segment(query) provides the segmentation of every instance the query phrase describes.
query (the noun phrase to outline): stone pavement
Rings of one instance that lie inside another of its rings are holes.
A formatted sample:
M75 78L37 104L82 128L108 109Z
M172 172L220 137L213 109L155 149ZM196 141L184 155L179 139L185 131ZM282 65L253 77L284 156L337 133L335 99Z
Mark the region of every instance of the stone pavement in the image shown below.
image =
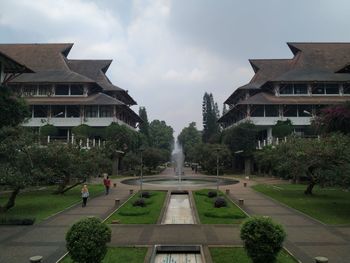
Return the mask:
M109 195L103 195L94 198L88 201L87 207L83 208L79 204L60 213L55 215L40 223L32 226L0 226L0 263L24 263L29 262L29 257L36 255L40 255L44 257L44 263L55 263L62 255L66 253L65 244L65 235L70 226L81 218L89 216L95 216L104 219L117 207L114 206L116 197L123 202L130 196L128 189L112 189Z
M242 207L249 215L264 215L270 217L284 226L287 233L287 239L284 244L287 249L300 260L305 263L314 262L314 257L322 255L328 258L330 263L350 263L350 226L338 227L325 225L295 210L277 202L261 194L256 192L249 187L255 182L244 180L238 184L227 187L227 186L219 187L224 191L230 189L230 195L232 199L236 201L241 198L245 199ZM275 180L268 179L267 183L275 183ZM248 187L243 187L243 182L248 182Z
M239 235L240 230L238 225L233 226L231 225L202 225L188 224L180 225L176 224L172 225L112 225L112 239L110 244L111 246L144 245L154 245L158 244L169 245L226 245L230 246L235 245L242 245Z
M328 257L331 263L350 263L350 227L334 227L324 225L293 209L289 208L249 188L255 182L244 180L237 184L229 186L219 186L222 191L230 188L231 197L235 202L240 198L244 199L243 209L251 215L266 215L283 224L287 232L287 239L284 246L293 254L304 263L314 262L313 257L320 255ZM71 225L82 217L91 216L97 216L104 219L115 209L114 202L116 198L120 199L122 204L129 196L129 189L137 190L139 186L128 186L118 183L118 187L111 190L110 195L97 197L89 201L87 208L81 208L79 204L38 224L31 226L0 226L0 263L23 263L28 262L29 257L35 255L43 255L46 263L54 263L66 252L65 245L65 233ZM205 253L210 261L210 256L206 246L221 245L241 245L242 243L239 237L239 226L235 225L112 225L112 238L110 246L149 246L157 244L174 244L203 245ZM266 183L277 183L274 179L267 179ZM247 182L249 187L243 187L243 182Z

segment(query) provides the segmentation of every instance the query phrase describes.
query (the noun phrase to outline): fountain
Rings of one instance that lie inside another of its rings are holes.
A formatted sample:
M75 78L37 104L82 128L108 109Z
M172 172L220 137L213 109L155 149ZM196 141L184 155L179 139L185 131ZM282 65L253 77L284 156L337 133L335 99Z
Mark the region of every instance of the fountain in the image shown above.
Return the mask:
M175 143L174 144L174 148L172 152L172 159L176 176L178 176L179 187L181 187L182 177L182 176L184 173L183 169L184 165L184 156L182 146L177 142Z

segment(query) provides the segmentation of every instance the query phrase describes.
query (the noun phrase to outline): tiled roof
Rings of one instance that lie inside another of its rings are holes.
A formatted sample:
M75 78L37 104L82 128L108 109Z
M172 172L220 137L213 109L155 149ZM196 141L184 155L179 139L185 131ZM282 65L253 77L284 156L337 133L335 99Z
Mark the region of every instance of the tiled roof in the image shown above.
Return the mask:
M40 97L30 97L26 98L26 101L31 105L124 105L124 103L103 93L97 93L87 97L76 97L68 96L63 98L62 100L62 96Z
M0 51L0 57L4 66L4 72L7 73L23 73L27 72L28 73L32 73L33 71L27 67L17 61L9 56L10 55L4 54L4 53Z

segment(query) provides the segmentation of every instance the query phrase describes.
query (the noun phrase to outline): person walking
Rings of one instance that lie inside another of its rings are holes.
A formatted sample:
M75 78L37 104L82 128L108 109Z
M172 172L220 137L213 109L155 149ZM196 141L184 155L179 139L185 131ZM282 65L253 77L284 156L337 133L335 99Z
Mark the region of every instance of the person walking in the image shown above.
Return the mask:
M81 191L82 197L82 207L85 207L87 203L87 200L89 196L89 192L86 184L85 184L82 189Z
M111 182L108 175L106 178L105 177L103 181L105 188L105 194L107 195L109 194L109 190L111 185Z

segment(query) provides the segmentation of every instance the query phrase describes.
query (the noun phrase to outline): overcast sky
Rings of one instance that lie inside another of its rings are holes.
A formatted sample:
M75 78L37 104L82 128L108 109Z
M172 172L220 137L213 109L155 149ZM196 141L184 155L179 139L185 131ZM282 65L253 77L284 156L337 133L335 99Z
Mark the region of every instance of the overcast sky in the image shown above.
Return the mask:
M75 44L68 58L75 59L114 59L107 74L113 83L129 91L141 107L145 105L150 120L157 119L164 120L174 128L177 133L194 120L201 129L201 105L204 92L212 92L221 109L223 101L239 86L249 81L253 72L248 62L248 58L288 58L292 56L285 42L350 41L350 1L346 0L197 0L16 0L0 0L0 43L12 43L71 42ZM137 105L133 110L138 111Z

